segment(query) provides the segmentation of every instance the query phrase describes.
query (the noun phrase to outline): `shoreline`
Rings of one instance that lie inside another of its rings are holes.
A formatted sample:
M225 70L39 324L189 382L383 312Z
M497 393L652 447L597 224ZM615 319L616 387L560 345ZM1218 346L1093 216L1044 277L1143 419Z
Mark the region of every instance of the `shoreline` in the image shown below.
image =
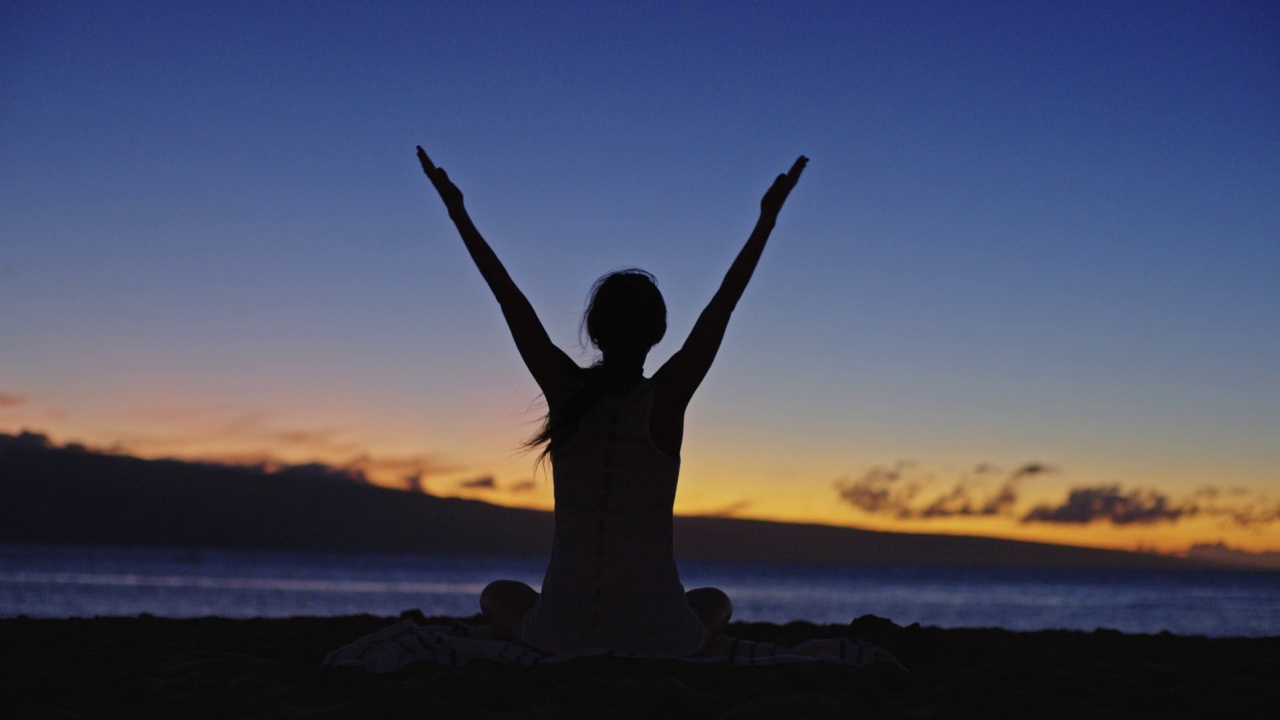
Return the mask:
M452 717L598 715L637 717L674 709L710 717L753 717L784 712L814 716L940 717L1031 715L1251 716L1280 703L1280 637L1244 638L1126 634L1111 630L1017 632L993 628L947 629L900 625L868 615L844 625L732 622L725 635L788 646L825 636L863 639L893 652L910 673L877 665L858 669L821 662L756 668L663 661L587 658L554 665L523 667L484 662L457 669L420 662L388 676L318 666L326 653L398 620L368 615L239 620L222 618L170 619L144 615L135 617L50 619L0 618L0 670L7 706L27 715L171 715L189 711L220 717L320 715L336 717L442 712ZM412 612L404 614L422 624L448 624L456 618L427 618ZM475 616L461 619L472 625L482 621Z

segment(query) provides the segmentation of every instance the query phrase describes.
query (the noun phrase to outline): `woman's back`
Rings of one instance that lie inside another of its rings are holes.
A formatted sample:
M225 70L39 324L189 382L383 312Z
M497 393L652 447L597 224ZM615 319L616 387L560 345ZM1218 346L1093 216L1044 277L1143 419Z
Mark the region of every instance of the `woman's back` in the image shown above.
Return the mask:
M646 379L621 397L606 396L585 412L572 439L551 451L555 485L556 528L552 554L539 600L526 617L523 630L525 642L541 650L555 652L587 648L621 648L681 655L696 653L703 639L703 627L688 605L672 553L672 512L680 461L654 446L649 431L654 383Z

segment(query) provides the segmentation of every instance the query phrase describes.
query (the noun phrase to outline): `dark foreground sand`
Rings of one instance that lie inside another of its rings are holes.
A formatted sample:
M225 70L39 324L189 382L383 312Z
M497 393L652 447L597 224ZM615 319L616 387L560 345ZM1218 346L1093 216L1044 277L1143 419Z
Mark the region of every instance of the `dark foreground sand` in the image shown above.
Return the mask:
M756 668L597 658L530 668L482 664L458 670L420 663L392 675L374 676L353 669L325 670L318 667L325 653L391 623L393 619L367 616L271 620L175 619L146 617L79 620L0 619L0 714L9 717L115 716L120 717L651 717L676 712L703 717L1063 717L1271 717L1280 703L1280 639L1211 639L1165 635L1127 635L1112 631L1015 633L999 630L950 630L900 626L869 616L844 625L734 623L727 634L789 645L813 637L856 636L892 650L913 673L907 675L886 664L860 669L818 663Z

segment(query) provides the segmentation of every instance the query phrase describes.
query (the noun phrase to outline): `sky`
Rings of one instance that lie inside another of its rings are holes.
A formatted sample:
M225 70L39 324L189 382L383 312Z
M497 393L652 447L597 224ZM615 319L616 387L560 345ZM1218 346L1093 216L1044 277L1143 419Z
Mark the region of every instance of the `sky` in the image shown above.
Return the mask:
M121 453L251 463L322 462L364 473L376 483L527 507L551 507L551 479L521 447L544 411L493 301L413 155L420 143L463 190L472 216L560 346L585 365L594 359L577 334L587 289L603 272L636 265L654 273L669 305L669 332L646 364L651 373L677 348L753 226L764 189L802 153L812 160L780 219L714 365L688 412L677 511L907 531L971 534L1178 553L1197 543L1280 552L1280 8L1271 2L1063 3L1019 2L646 3L5 2L0 18L0 432L32 431Z

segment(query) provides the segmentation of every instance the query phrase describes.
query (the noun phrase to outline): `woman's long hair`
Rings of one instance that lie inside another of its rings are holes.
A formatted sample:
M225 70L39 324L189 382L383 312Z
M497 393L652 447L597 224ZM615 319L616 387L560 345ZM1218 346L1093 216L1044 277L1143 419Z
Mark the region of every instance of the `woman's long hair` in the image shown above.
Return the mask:
M652 346L661 340L666 331L666 306L653 275L636 267L605 274L592 285L579 333L585 331L589 342L602 352L602 357L585 370L585 383L558 412L548 411L538 432L523 444L527 449L542 448L537 461L542 461L561 438L574 434L584 414L610 392L631 386L642 377L644 360Z

